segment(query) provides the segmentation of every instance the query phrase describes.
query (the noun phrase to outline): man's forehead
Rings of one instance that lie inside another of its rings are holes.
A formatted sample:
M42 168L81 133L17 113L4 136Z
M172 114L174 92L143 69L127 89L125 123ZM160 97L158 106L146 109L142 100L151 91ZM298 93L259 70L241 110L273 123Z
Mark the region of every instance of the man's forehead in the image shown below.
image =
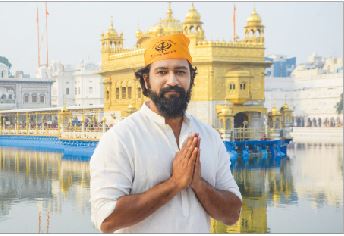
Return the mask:
M160 68L160 67L167 68L179 68L183 67L188 68L189 66L188 61L184 59L168 59L164 60L158 61L152 63L151 65L151 69Z

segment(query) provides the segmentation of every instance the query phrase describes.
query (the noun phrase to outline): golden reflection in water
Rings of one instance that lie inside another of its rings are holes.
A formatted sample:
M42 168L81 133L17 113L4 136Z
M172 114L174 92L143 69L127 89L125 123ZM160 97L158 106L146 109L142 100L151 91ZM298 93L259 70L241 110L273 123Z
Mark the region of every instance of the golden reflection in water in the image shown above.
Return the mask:
M274 167L265 169L261 168L250 169L246 168L244 169L232 170L243 197L243 203L240 217L236 224L231 226L227 226L220 222L213 219L211 221L211 233L268 233L269 231L267 223L267 205L270 198L270 203L276 205L283 203L289 203L293 201L295 197L292 194L294 188L293 184L293 180L289 166L285 164L289 160L283 159L278 167Z
M310 202L313 208L321 208L325 205L332 206L338 208L343 207L343 146L331 144L296 144L294 143L288 146L288 153L289 159L283 159L277 166L269 168L243 169L234 169L233 174L240 188L243 198L242 212L238 221L234 226L226 226L220 222L212 220L212 233L265 233L270 231L267 225L267 207L280 208L286 207L293 204L298 204L298 200L301 199Z
M62 153L44 152L11 148L4 148L0 147L0 171L1 175L0 182L0 186L7 186L3 189L0 189L0 195L9 202L3 203L9 207L14 199L36 199L37 211L38 218L37 221L37 233L49 233L50 217L55 213L61 213L62 204L67 195L73 194L71 196L77 204L77 208L81 213L85 213L87 209L89 197L89 185L90 181L89 172L89 166L88 162L73 161L67 160L62 160ZM11 209L0 209L2 214L8 214Z
M289 159L284 159L277 165L261 168L234 168L232 172L240 188L243 198L243 206L239 221L234 225L228 226L212 219L211 224L211 233L269 233L267 207L271 206L275 208L298 203L298 199L305 199L312 202L314 208L319 208L324 204L339 206L343 206L343 157L342 146L306 144L293 144L288 149ZM64 200L67 196L77 203L76 208L84 214L89 206L89 163L85 162L62 160L62 153L56 153L32 151L0 147L0 206L0 215L9 214L13 199L23 198L36 199L37 211L37 233L49 233L50 221L54 214L60 213Z

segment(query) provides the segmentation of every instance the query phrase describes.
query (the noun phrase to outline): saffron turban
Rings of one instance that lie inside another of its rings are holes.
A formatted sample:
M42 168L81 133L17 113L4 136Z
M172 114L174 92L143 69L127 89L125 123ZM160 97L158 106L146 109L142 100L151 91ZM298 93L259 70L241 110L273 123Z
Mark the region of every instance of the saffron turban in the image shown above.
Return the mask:
M145 66L146 66L154 62L169 59L185 59L192 63L192 58L190 54L188 46L190 41L184 34L180 33L178 34L168 35L150 39L147 45L144 55L145 62Z

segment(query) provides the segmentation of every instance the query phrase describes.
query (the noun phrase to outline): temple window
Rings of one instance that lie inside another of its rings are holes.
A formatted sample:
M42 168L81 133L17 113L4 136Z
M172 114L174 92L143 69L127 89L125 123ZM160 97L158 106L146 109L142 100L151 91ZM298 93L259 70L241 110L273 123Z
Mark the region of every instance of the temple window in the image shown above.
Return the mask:
M116 89L116 99L119 99L119 95L120 91L118 87Z
M132 97L132 87L128 87L128 99L131 99Z
M32 103L36 103L37 101L37 95L36 94L32 94Z
M30 95L26 94L24 96L24 103L28 103L29 101L29 96Z
M122 99L126 99L126 87L122 87Z

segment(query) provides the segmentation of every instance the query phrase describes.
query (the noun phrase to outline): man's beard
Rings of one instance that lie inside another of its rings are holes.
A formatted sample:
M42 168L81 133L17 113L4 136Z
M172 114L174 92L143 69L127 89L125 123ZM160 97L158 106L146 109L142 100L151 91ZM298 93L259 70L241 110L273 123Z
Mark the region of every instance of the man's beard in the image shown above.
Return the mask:
M183 88L176 86L171 86L164 88L162 88L158 94L150 89L149 85L148 92L148 97L153 101L161 115L166 118L172 118L183 117L185 114L188 104L190 100L191 96L192 87L187 91L186 92ZM178 94L174 94L167 96L165 96L166 92L174 91Z

